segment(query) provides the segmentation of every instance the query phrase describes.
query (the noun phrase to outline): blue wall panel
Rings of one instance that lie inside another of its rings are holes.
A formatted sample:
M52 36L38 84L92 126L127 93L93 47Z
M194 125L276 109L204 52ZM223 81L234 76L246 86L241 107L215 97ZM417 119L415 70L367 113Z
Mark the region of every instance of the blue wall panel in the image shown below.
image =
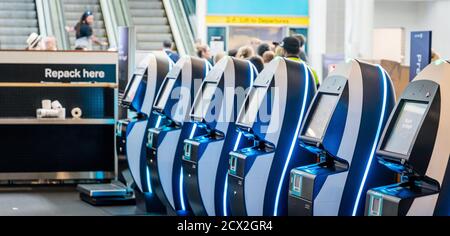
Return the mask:
M309 16L309 0L208 0L207 15L244 15L248 16L255 15L278 16Z

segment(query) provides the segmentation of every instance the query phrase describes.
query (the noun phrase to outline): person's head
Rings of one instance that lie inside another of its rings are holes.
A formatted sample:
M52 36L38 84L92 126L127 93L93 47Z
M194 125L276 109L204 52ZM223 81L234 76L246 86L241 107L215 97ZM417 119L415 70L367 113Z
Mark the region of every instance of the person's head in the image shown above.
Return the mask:
M441 59L441 57L433 48L431 51L431 61L434 62L440 59Z
M197 48L197 56L200 58L207 59L207 60L211 59L211 55L209 47L206 45L199 45Z
M278 46L275 48L274 54L275 52L275 57L284 57L285 55L285 50L282 48L284 47Z
M166 49L171 50L173 45L172 41L168 40L164 40L163 43L163 48Z
M214 64L216 64L227 55L223 52L220 52L218 53L214 56Z
M300 43L298 39L294 37L285 37L280 45L284 50L284 56L287 57L298 57L300 53Z
M57 43L56 38L52 36L49 36L45 38L44 41L45 46L45 50L52 51L56 51L57 49Z
M264 70L264 63L261 57L259 56L254 56L249 59L249 61L255 66L259 73Z
M250 41L250 46L255 50L256 50L258 46L262 44L262 41L260 39L256 38L252 38Z
M295 39L299 40L300 46L300 48L303 48L305 46L306 42L307 41L305 36L302 34L297 34L292 37L297 38Z
M267 64L271 62L275 57L275 53L272 51L266 51L263 55L263 60L264 64Z
M256 55L252 47L246 46L244 46L239 49L237 54L236 57L240 59L248 59Z
M266 43L262 43L264 44L259 45L257 49L257 54L262 57L264 54L266 52L271 50L270 47L270 45Z
M93 13L90 11L85 11L81 17L80 22L82 24L84 24L93 25L95 20L94 17Z
M236 56L238 52L238 50L234 49L232 49L228 51L228 56L232 57L236 57Z

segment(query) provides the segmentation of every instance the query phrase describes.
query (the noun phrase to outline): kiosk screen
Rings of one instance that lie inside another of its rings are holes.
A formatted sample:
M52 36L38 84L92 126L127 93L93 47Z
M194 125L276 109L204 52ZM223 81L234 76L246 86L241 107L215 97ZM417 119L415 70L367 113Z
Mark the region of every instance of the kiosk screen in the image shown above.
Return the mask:
M163 110L172 92L176 82L176 79L172 78L167 78L163 84L161 92L158 97L155 104L156 104L155 107Z
M428 105L423 103L411 102L404 102L402 109L399 114L395 124L392 129L385 144L384 149L386 151L395 153L400 154L407 155L410 149L413 144L414 138L418 130L424 115L427 109Z
M196 99L193 111L193 116L197 118L203 118L206 116L207 112L217 88L217 84L216 83L206 82L202 91L201 97L200 99Z
M258 112L261 105L266 94L267 88L265 87L255 87L251 92L246 103L245 104L245 110L241 112L238 122L238 123L246 126L249 127L253 126L253 123L256 121Z
M130 101L131 103L135 96L139 86L142 79L142 77L140 76L134 76L132 80L130 85L129 86L126 90L126 94L125 101Z
M306 131L305 136L318 139L322 139L337 103L339 98L337 95L322 94L312 115L309 121L309 124Z

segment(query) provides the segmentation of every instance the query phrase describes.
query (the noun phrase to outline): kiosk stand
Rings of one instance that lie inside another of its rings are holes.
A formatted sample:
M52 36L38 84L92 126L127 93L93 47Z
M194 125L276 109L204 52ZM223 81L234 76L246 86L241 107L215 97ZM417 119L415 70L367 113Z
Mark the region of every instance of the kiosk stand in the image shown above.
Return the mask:
M437 215L448 216L450 212L450 147L449 143L450 135L450 97L450 64L445 61L438 61L425 68L407 88L401 97L385 129L377 150L380 163L394 172L401 174L401 183L372 189L367 193L366 208L366 215L373 216L426 216Z
M152 106L157 92L163 81L173 64L167 56L162 54L149 54L141 63L133 76L126 89L121 105L128 108L132 117L126 120L120 120L117 124L116 137L117 135L117 151L120 155L124 155L127 161L134 184L135 193L138 206L148 212L154 211L158 212L163 210L161 204L152 191L150 183L150 173L147 167L145 157L145 145L147 142L146 130L156 122L150 115Z
M237 122L240 137L250 140L249 145L243 146L229 154L228 189L228 198L232 216L248 216L287 215L287 207L288 171L296 165L313 163L315 157L299 147L297 137L303 120L316 91L316 87L310 69L304 64L281 58L277 58L268 65L261 73L256 80L240 111Z
M181 157L183 153L183 141L188 138L192 129L193 125L189 120L189 112L195 96L204 78L205 78L211 67L210 63L204 60L187 56L180 59L174 67L169 73L163 83L153 106L153 116L157 116L156 123L148 132L147 155L147 163L149 167L151 175L151 185L155 194L156 194L166 208L169 215L182 214L187 210L187 204L185 194L183 190L183 178L181 166Z
M228 153L239 146L236 142L238 135L234 122L236 118L237 110L242 104L247 91L257 74L253 65L247 61L225 57L209 73L195 99L190 115L193 125L188 139L184 140L183 166L184 186L190 207L195 215L200 216L208 215L212 216L228 214L228 210L224 204L224 193L226 185L226 180L228 157Z
M354 60L350 60L349 62L339 65L324 82L320 88L309 111L300 133L300 145L320 157L320 161L316 164L300 167L291 171L289 198L289 215L312 216L340 216L362 215L364 210L364 193L369 189L382 183L393 183L395 176L389 173L374 160L375 151L379 138L390 113L395 104L395 95L391 81L387 74L381 67Z

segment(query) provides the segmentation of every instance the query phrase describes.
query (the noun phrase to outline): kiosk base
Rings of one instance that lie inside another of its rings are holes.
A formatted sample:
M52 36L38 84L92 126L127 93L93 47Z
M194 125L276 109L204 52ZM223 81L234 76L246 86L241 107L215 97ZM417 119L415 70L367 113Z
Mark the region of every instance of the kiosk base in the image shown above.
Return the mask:
M413 202L420 199L425 200L424 203L427 203L427 199L431 199L435 198L437 199L439 192L438 188L433 189L428 186L419 185L414 183L407 182L376 188L368 191L366 199L365 214L367 216L407 216L411 210L410 208ZM433 215L432 212L428 214L418 211L413 211L411 215L424 216L429 216ZM431 204L423 208L426 209L431 209Z
M93 206L129 206L136 205L136 200L134 196L128 197L108 197L98 198L92 197L83 193L80 193L80 199L85 202Z

